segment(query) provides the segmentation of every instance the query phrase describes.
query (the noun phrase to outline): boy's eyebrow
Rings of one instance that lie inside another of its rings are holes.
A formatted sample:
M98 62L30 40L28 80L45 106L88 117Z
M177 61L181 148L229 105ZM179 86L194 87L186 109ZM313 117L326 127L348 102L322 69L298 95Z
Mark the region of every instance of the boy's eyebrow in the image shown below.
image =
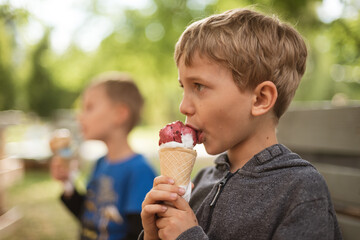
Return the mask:
M195 76L189 76L191 77L186 77L186 80L193 82L196 81L200 81L204 83L208 83L209 81L204 78L199 77ZM180 83L182 82L180 81L182 80L178 79Z

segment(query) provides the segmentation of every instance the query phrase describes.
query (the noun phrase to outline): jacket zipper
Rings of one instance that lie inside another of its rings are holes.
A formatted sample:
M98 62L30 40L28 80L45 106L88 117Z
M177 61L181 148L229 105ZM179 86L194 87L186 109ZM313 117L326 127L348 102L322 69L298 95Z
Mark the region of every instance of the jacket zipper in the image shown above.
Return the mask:
M220 195L223 190L223 189L227 182L235 173L231 173L230 170L226 175L219 183L217 187L217 190L212 200L209 205L210 207L210 211L208 219L205 230L205 232L207 232L210 225L212 219L212 215L217 201Z

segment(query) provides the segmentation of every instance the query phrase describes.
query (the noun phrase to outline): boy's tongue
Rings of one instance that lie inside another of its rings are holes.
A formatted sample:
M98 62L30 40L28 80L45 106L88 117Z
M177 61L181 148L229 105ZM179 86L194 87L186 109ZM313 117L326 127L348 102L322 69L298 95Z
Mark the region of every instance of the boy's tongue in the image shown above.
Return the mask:
M171 142L175 142L183 144L182 147L192 148L198 143L197 132L196 130L190 127L186 126L180 121L177 121L166 125L165 127L160 130L159 135L160 139L159 140L159 144L160 146L167 143Z

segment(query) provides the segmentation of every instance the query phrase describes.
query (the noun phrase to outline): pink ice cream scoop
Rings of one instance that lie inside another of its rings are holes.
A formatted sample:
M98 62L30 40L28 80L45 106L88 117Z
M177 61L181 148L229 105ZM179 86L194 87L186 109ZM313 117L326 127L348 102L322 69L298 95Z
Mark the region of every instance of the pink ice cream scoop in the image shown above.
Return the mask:
M184 147L191 148L192 148L198 143L199 143L196 130L190 127L185 125L180 121L177 121L166 125L165 127L160 130L159 135L160 139L159 140L159 145L165 144L171 142L175 142L184 144ZM191 142L192 140L192 143L188 143Z

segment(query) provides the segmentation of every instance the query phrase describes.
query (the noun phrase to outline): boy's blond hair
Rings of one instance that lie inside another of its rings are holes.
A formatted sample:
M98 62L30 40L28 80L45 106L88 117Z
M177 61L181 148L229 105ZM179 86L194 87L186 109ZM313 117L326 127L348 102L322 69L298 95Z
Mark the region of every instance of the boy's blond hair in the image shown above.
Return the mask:
M144 106L144 100L139 90L132 77L128 74L116 71L109 71L111 72L106 72L99 75L94 78L89 88L96 87L104 87L107 95L112 102L125 104L129 109L130 113L129 118L127 124L127 131L129 132L137 125L140 120L143 104Z
M186 66L191 66L194 55L198 53L201 56L205 56L231 70L235 82L241 90L252 90L259 84L265 81L271 81L276 85L278 93L278 97L274 107L275 115L279 118L286 110L292 100L301 78L305 72L307 52L306 46L301 36L295 29L288 25L279 21L276 17L270 17L248 9L234 9L223 13L211 16L193 23L184 31L175 47L175 61L178 66L182 56Z

